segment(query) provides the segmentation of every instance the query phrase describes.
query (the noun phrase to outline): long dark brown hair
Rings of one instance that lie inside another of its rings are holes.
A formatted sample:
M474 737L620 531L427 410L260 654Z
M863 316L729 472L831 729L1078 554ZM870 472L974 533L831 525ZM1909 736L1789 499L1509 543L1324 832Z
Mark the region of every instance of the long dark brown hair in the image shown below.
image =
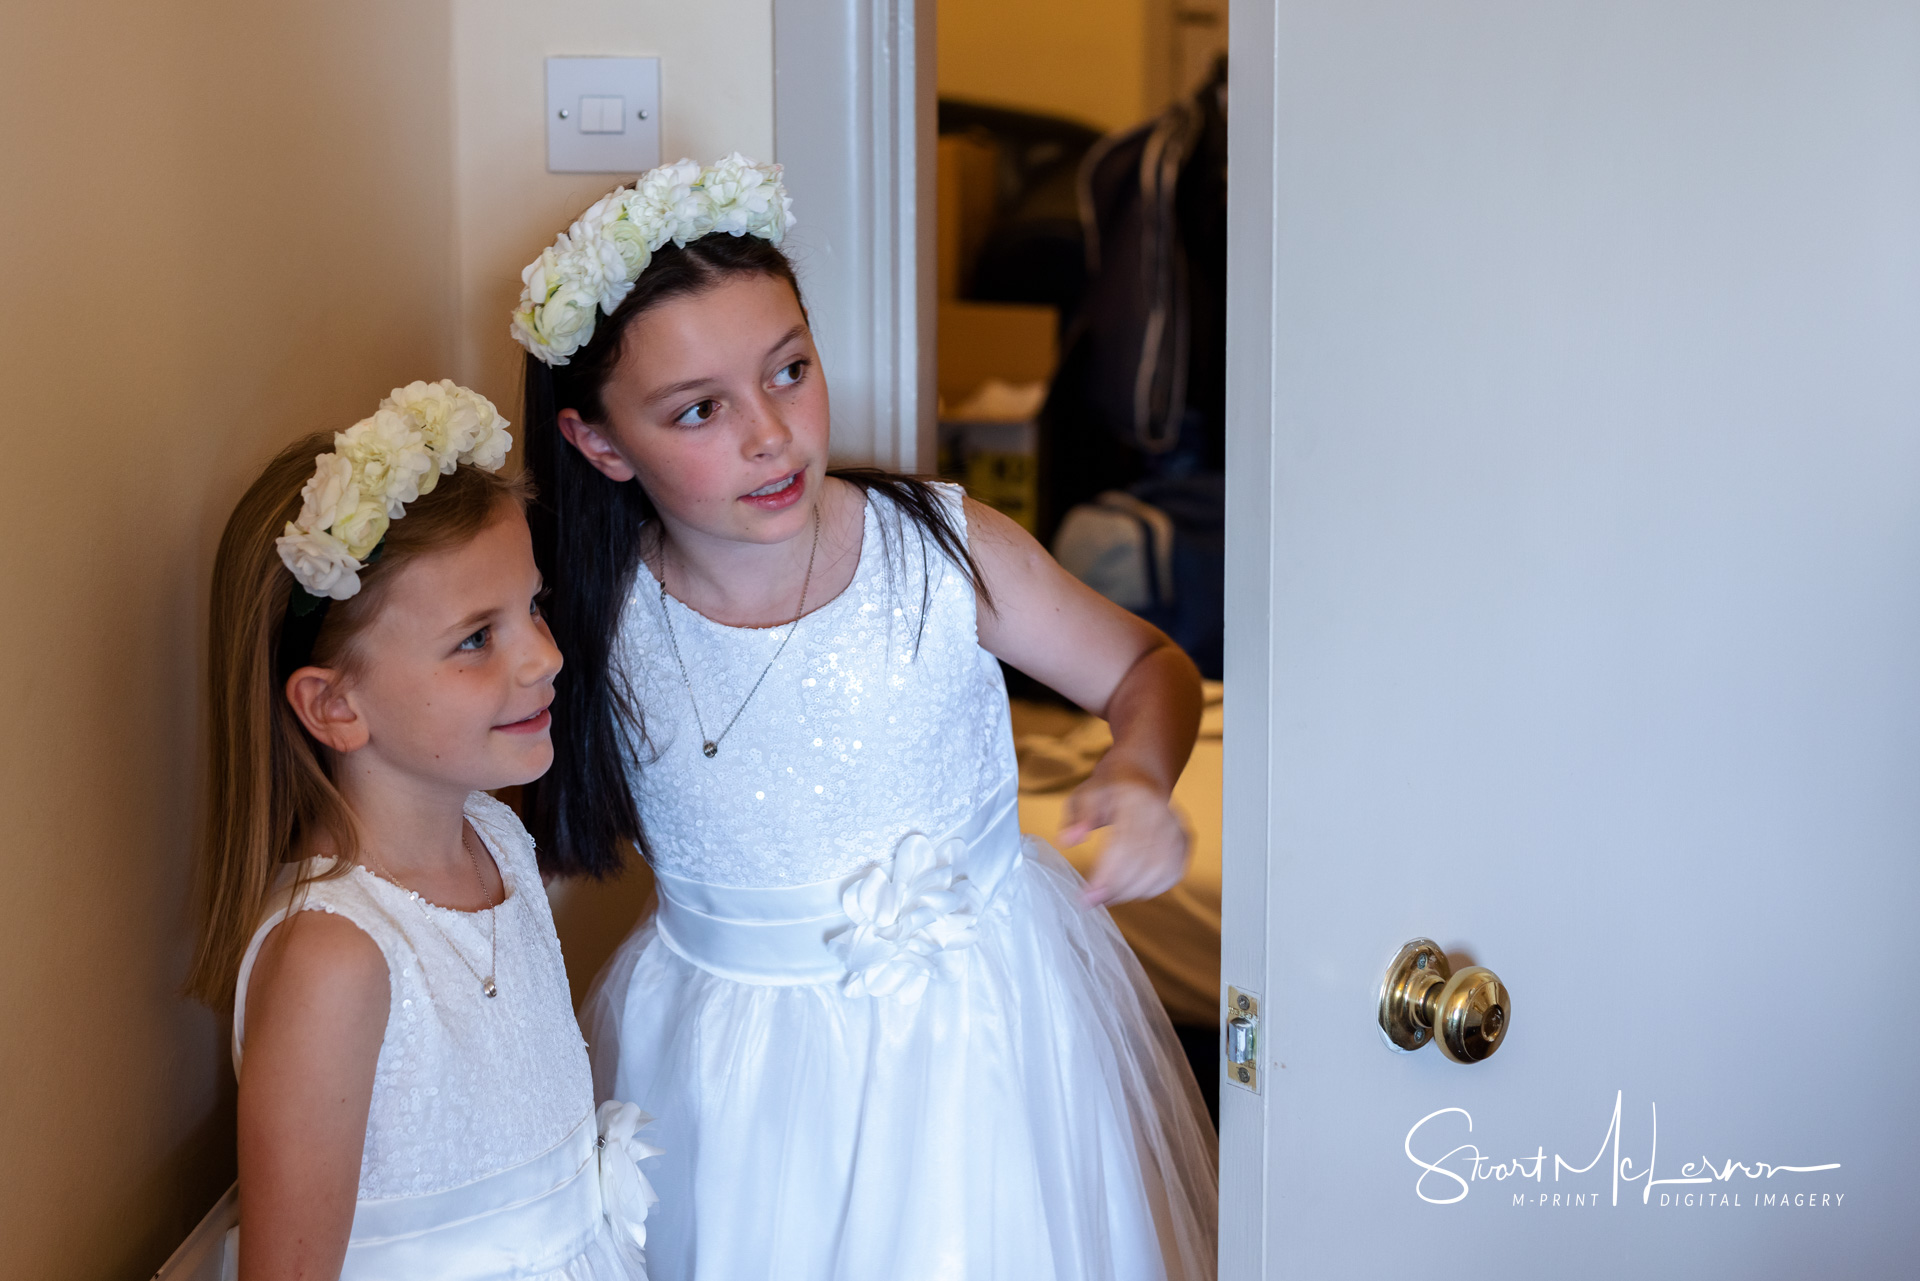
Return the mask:
M626 330L636 318L664 302L705 292L729 279L757 276L783 281L802 299L791 264L779 248L757 237L713 234L679 247L669 244L657 251L620 307L599 321L593 336L564 366L550 367L529 354L525 373L526 458L540 495L529 512L535 555L550 594L545 613L565 662L556 682L553 729L554 763L547 775L524 791L525 816L538 844L543 868L555 874L615 875L622 869L628 846L647 853L646 836L627 771L644 767L644 716L616 655L619 623L641 561L642 531L656 511L639 482L614 482L589 464L560 434L557 419L561 409L573 409L588 425L605 425L604 389L623 355ZM922 543L965 575L984 609L992 604L954 512L927 480L868 468L838 468L827 474L887 498ZM921 575L922 596L931 591L931 570ZM892 521L880 521L883 537L891 536Z

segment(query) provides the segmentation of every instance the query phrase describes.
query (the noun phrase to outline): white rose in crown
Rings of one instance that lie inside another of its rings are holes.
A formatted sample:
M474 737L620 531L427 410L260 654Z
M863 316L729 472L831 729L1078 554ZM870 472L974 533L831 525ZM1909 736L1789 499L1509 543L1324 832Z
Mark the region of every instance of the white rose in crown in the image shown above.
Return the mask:
M310 595L335 600L345 600L357 593L360 587L358 573L362 565L340 540L325 532L305 531L289 522L283 536L276 540L276 547L283 561L299 583Z
M330 531L356 559L365 562L384 536L391 521L385 506L376 501L366 501L352 513L333 524Z
M625 299L655 253L669 241L681 246L710 233L757 236L777 246L794 223L791 202L780 179L780 165L759 165L735 152L709 168L685 159L650 170L631 189L620 187L594 203L522 273L523 292L510 320L510 334L530 353L548 366L562 366L593 337L597 310L610 316Z
M623 218L608 224L602 231L603 259L609 255L617 257L621 284L618 297L610 307L603 302L603 311L609 315L617 307L640 274L650 263L652 255L649 230L634 222Z
M317 456L314 471L301 490L301 512L275 544L283 563L311 596L345 600L359 591L359 572L406 506L464 463L493 472L501 467L512 445L508 425L487 398L445 379L435 383L415 382L393 390L373 416L336 435L335 451Z
M590 340L596 324L601 284L597 270L591 276L579 268L576 257L574 276L561 278L553 292L536 313L535 328L549 349L570 354Z
M524 271L522 300L515 312L510 330L517 341L551 365L564 365L570 355L591 338L597 310L599 273L597 264L583 263L564 236Z

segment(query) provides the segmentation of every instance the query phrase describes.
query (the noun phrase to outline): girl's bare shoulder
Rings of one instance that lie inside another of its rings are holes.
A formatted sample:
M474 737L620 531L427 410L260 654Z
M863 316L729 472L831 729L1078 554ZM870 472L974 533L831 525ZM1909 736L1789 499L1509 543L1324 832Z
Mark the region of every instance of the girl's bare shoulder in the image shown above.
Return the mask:
M248 985L247 1000L249 1041L260 1031L270 1029L287 1013L300 1012L302 1020L339 1027L364 1026L376 1016L383 1032L390 992L387 960L375 940L345 915L317 909L293 912L264 939Z

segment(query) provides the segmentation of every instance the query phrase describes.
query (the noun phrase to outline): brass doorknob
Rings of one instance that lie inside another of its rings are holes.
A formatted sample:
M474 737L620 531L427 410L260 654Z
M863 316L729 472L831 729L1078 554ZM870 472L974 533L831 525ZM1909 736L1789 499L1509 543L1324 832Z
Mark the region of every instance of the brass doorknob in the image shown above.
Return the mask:
M1511 997L1498 977L1484 966L1469 966L1455 973L1437 943L1420 937L1404 945L1388 969L1379 998L1379 1024L1390 1045L1409 1053L1436 1039L1444 1056L1457 1063L1474 1063L1490 1057L1502 1043L1511 1020Z

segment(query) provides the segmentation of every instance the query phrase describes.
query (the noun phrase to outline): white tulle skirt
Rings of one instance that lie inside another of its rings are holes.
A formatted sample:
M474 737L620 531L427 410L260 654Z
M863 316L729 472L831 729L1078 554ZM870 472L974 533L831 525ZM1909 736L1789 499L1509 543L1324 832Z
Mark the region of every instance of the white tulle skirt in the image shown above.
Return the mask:
M1191 1281L1216 1275L1216 1141L1187 1063L1142 970L1104 911L1080 906L1081 879L1050 846L1028 837L956 972L929 984L917 1001L845 994L839 984L767 985L723 979L676 954L650 921L628 938L596 981L583 1012L599 1097L634 1100L657 1118L651 1134L666 1154L647 1166L661 1199L647 1220L648 1270L660 1281L877 1281L888 1278L1018 1281Z

